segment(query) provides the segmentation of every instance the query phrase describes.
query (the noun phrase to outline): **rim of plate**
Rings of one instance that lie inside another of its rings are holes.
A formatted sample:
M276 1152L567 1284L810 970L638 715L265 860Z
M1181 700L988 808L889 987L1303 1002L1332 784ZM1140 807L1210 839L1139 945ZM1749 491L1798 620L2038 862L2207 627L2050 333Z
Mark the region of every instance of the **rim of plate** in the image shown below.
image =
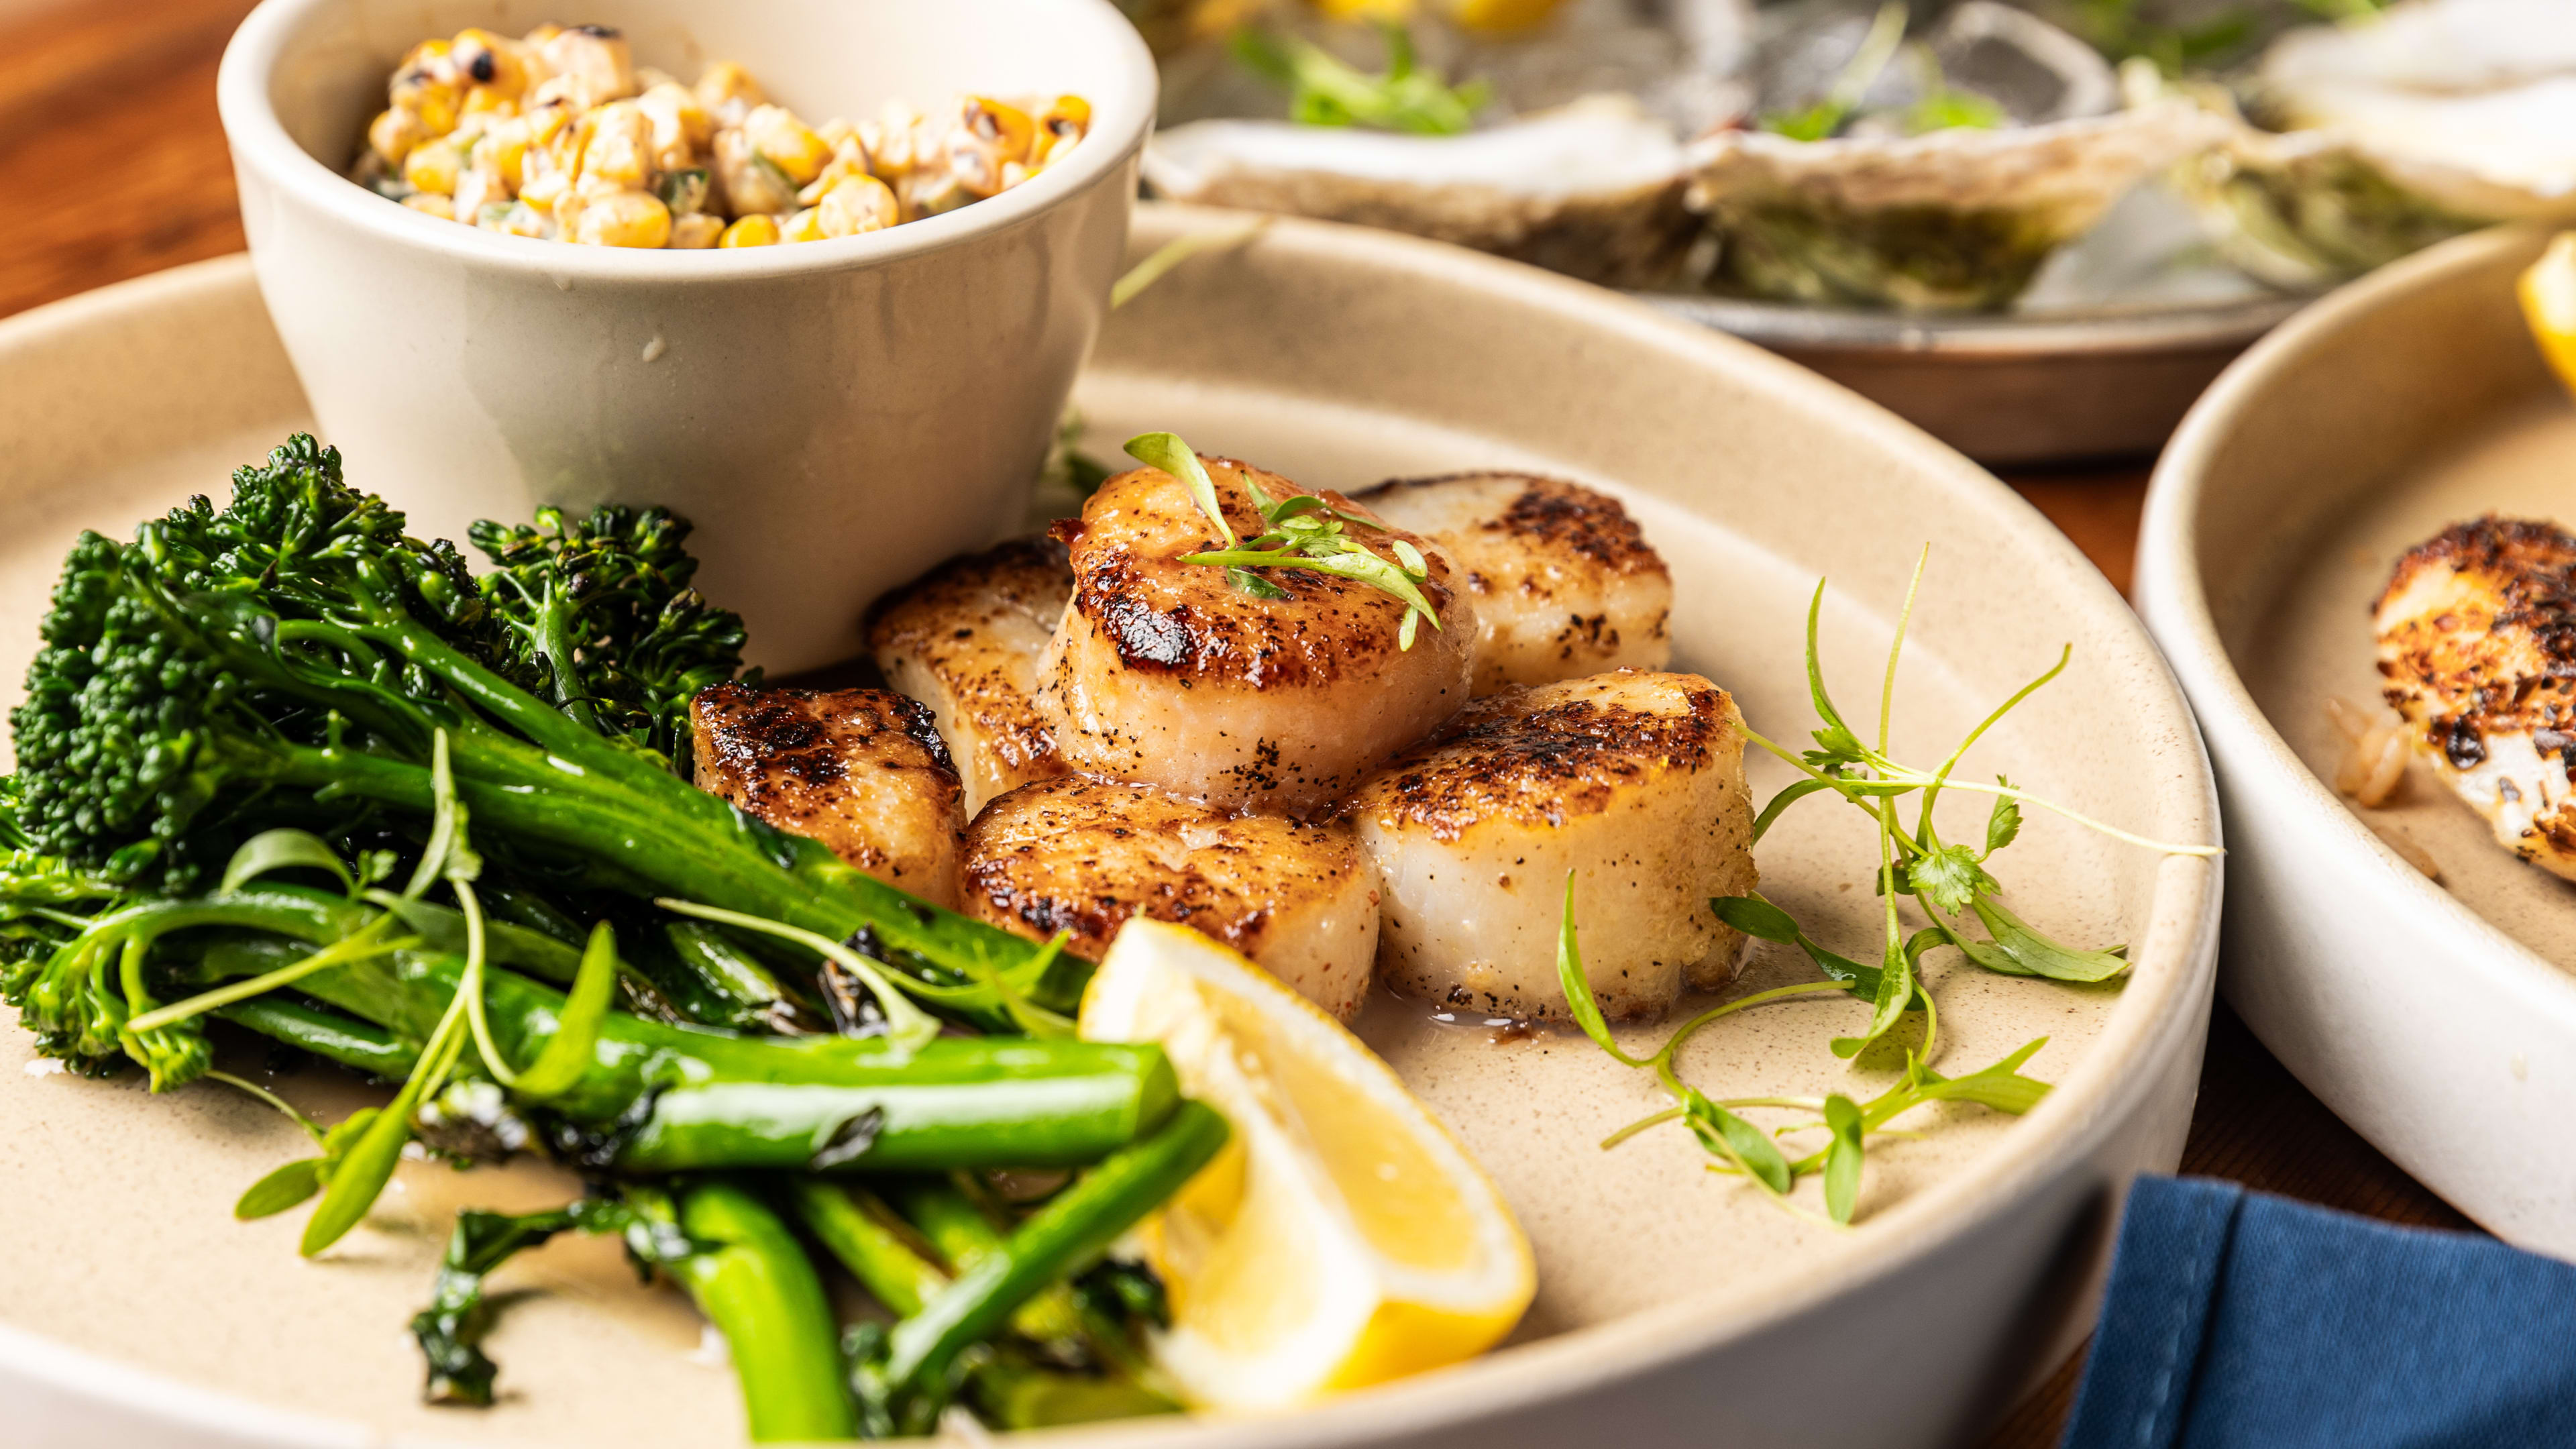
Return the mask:
M1983 1227L2055 1169L2084 1155L2152 1083L2129 1066L2159 1057L2189 1025L2215 974L2221 861L2170 855L2156 864L2132 972L2096 1038L2041 1104L2001 1136L1972 1172L1956 1172L1873 1216L1758 1300L1679 1301L1497 1351L1461 1365L1353 1393L1278 1418L1128 1423L1030 1432L1027 1443L1115 1441L1148 1449L1289 1449L1365 1432L1377 1437L1504 1412L1641 1375L1742 1339L1908 1268ZM1942 504L1984 512L2045 561L2163 685L2159 709L2142 724L2143 737L2171 734L2189 745L2184 767L2157 785L2154 829L2167 838L2221 840L2214 781L2184 692L2139 619L2075 544L1990 474L1886 410L1772 353L1595 286L1460 248L1355 226L1280 217L1258 243L1322 268L1473 287L1519 305L1557 312L1696 368L1724 371L1784 404L1782 414L1861 434L1917 460ZM111 286L0 321L0 353L192 290L253 286L248 258L234 255ZM73 1387L119 1400L143 1397L171 1382L147 1371L56 1346L47 1357ZM1131 248L1145 251L1183 230L1241 227L1242 213L1162 204L1139 205ZM194 1423L275 1434L285 1414L248 1401L193 1389L183 1400L195 1415L238 1405L241 1419L195 1418ZM310 1418L313 1446L349 1443L356 1425ZM0 1323L0 1349L23 1334Z
M2154 469L2141 523L2135 586L2139 608L2202 717L2204 733L2224 734L2254 751L2272 793L2303 812L2305 824L2342 856L2317 868L2364 871L2387 907L2468 936L2480 948L2455 952L2444 969L2486 979L2492 986L2537 1000L2576 1023L2576 981L2424 875L2377 835L2299 758L2248 688L2218 633L2192 537L2212 466L2243 418L2262 406L2279 375L2332 348L2345 325L2429 284L2492 265L2497 254L2526 248L2535 228L2505 225L2449 240L2381 269L2315 303L2252 347L2218 379L2187 416Z
M1656 309L1778 349L1875 357L1937 357L1964 360L2033 360L2057 357L2146 356L2245 347L2309 304L2309 297L2282 295L2251 297L2215 303L2105 305L2035 313L1918 314L1789 304L1746 299L1646 291L1628 293Z

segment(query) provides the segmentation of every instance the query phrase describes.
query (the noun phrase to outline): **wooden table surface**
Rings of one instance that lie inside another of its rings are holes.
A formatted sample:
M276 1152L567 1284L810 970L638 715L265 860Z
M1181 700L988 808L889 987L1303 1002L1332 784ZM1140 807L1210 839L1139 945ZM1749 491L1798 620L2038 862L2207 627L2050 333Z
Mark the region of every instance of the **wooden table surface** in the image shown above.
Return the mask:
M215 112L214 81L222 46L250 0L60 0L48 6L0 9L0 196L13 198L17 241L0 250L0 316L150 271L242 248L230 164ZM2182 1169L2405 1224L2466 1228L2465 1220L2345 1127L2283 1069L2222 1004L2217 1015ZM2012 472L2005 479L2057 524L2124 593L2128 586L2147 471L2143 462L2084 470ZM2073 1396L2081 1360L2068 1364L2013 1414L1990 1441L1992 1449L2037 1449L2055 1443Z

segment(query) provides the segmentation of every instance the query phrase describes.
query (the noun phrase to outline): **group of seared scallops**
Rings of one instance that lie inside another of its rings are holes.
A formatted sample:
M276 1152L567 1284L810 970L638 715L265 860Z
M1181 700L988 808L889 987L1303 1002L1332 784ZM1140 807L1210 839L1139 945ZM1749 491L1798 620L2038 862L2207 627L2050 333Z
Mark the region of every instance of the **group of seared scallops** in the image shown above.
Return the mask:
M2403 555L2373 610L2385 696L2439 776L2487 820L2497 840L2524 861L2576 881L2576 536L2547 522L2489 517L2451 526Z
M1651 1016L1689 987L1722 986L1742 944L1708 902L1755 887L1742 720L1728 693L1699 675L1668 672L1671 573L1615 498L1565 481L1501 472L1387 483L1354 496L1309 489L1246 463L1200 455L1227 522L1247 538L1265 527L1256 502L1310 493L1348 520L1353 541L1389 560L1418 551L1421 592L1438 624L1402 642L1409 604L1364 582L1305 569L1271 568L1258 594L1187 556L1230 544L1182 480L1150 466L1115 475L1051 535L952 560L878 603L868 645L892 690L711 689L695 701L696 780L748 813L817 840L886 883L1092 960L1132 915L1180 923L1227 943L1340 1019L1353 1019L1379 975L1399 993L1494 1017L1564 1017L1555 952L1569 871L1592 993L1611 1016Z

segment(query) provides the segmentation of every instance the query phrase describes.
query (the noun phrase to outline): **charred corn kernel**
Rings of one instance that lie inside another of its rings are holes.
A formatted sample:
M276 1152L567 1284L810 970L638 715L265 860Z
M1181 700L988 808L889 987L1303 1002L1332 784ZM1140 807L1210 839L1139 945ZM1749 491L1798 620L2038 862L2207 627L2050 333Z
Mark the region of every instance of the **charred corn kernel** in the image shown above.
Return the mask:
M701 75L694 89L701 108L725 124L738 124L750 109L766 102L765 93L741 65L728 61L719 61L709 66Z
M835 145L831 159L814 181L798 192L797 199L801 205L814 205L842 180L849 177L873 175L867 153L855 138L848 138Z
M1026 111L988 97L969 96L961 107L960 122L963 129L978 143L991 153L996 172L1003 163L1027 160L1036 134L1035 122Z
M497 217L478 220L478 224L508 234L539 239L549 238L552 229L543 213L522 201L513 203Z
M554 149L530 146L523 152L522 175L516 192L520 200L543 210L552 210L569 188L572 178L564 169Z
M572 239L582 244L637 248L661 248L668 242L672 228L672 215L659 199L643 192L627 190L586 197L579 211Z
M489 169L498 177L505 194L517 195L524 173L524 160L528 150L528 126L524 120L512 117L496 120L485 129L474 153L475 164Z
M675 83L666 82L647 89L635 103L650 122L653 147L658 157L670 158L665 165L680 166L691 164L693 157L707 147L713 133L707 113L690 90Z
M540 61L553 78L576 77L585 84L594 104L633 96L635 92L634 70L628 43L620 32L606 26L585 25L568 28L549 36L538 48Z
M533 146L549 146L568 129L578 123L577 111L568 102L554 101L531 106L524 110L520 118L526 128L526 141Z
M431 137L416 111L401 107L391 107L378 115L368 128L369 145L388 165L399 166L417 145Z
M956 210L979 199L979 194L967 186L948 168L918 171L904 180L900 194L907 215L917 219Z
M882 182L871 176L851 176L838 181L814 207L817 228L827 237L851 236L894 226L900 221L900 206L893 192Z
M872 171L883 179L895 181L909 175L923 164L926 155L937 148L925 138L923 119L917 111L899 101L887 103L880 121L859 127L859 135L872 159Z
M403 198L402 205L417 212L451 221L455 219L453 204L449 197L432 193L422 192Z
M742 129L755 154L776 166L793 185L800 187L816 179L829 158L829 149L810 127L783 106L765 105L755 107L745 119Z
M725 223L719 218L701 213L674 216L667 246L673 249L704 249L716 246L719 236L727 229Z
M416 113L430 135L442 135L453 128L459 116L463 88L454 82L443 43L432 43L440 47L432 52L429 45L416 48L413 56L395 74L387 90L391 106Z
M781 240L780 228L772 217L762 214L754 214L739 218L723 229L717 245L726 248L774 245Z
M2558 234L2541 257L2520 279L2519 292L2526 318L2545 357L2571 389L2576 389L2576 231Z
M806 208L792 214L780 227L780 240L787 242L805 242L825 239L818 210L814 208Z
M611 183L622 188L640 187L654 172L651 120L635 101L616 101L597 109L583 119L589 130L580 165L582 180Z
M747 134L741 129L718 130L712 145L715 178L725 197L728 209L737 216L755 213L783 213L795 207L797 188L782 168L764 160L756 153Z
M506 207L511 199L497 172L478 162L469 165L460 173L452 199L453 213L460 219L479 223L485 207L496 204Z
M1032 172L1059 160L1087 135L1091 119L1091 107L1079 96L1058 96L1039 117L1029 164Z
M515 100L528 87L529 69L521 43L480 28L467 28L453 39L449 57L462 81L501 97Z
M445 196L454 192L462 167L462 149L450 138L443 137L414 146L406 157L403 169L403 179L417 191Z

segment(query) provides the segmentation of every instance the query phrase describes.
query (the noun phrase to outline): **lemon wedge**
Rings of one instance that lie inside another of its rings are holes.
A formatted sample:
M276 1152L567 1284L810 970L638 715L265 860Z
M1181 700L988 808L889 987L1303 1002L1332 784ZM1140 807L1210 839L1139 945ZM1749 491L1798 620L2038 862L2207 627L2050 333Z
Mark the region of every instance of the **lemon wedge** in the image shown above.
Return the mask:
M1085 1040L1161 1042L1188 1093L1221 1110L1235 1130L1227 1149L1139 1231L1143 1254L1167 1285L1174 1323L1156 1342L1159 1363L1199 1408L1271 1410L1459 1361L1487 1349L1513 1327L1533 1297L1536 1273L1528 1243L1493 1183L1389 1068L1335 1020L1236 953L1188 929L1138 917L1124 926L1088 987L1078 1021Z
M1489 34L1509 35L1532 29L1549 19L1559 7L1561 0L1453 0L1451 14L1456 23L1467 30Z
M2521 276L2519 292L2526 318L2545 356L2570 388L2576 391L2576 231L2557 235L2540 260Z

